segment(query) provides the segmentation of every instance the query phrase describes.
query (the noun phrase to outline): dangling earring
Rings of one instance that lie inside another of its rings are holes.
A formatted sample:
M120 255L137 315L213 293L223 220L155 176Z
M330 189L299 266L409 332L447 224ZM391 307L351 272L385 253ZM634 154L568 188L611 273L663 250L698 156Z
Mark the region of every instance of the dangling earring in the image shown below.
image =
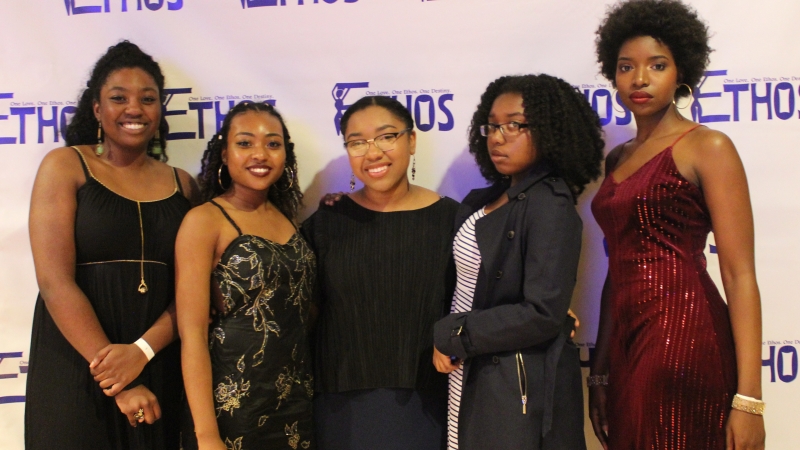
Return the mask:
M412 167L411 171L412 175L412 181L415 180L415 175L416 171L415 166L415 156L416 155L412 156Z
M351 174L350 185L350 190L351 192L354 191L355 185L356 185L355 178L354 174Z
M151 154L160 156L163 152L163 149L161 145L160 136L160 130L157 130L157 131L153 139L153 144L151 150Z
M690 95L691 101L683 107L678 106L675 100L675 97L673 97L673 106L674 104L677 109L685 109L689 107L694 101L693 92L691 87L687 84L683 83L684 84L680 84L676 90L676 94L678 92L677 91L681 86L685 86L688 90Z
M282 192L286 192L290 190L293 186L295 175L294 170L287 166L285 166L284 171L289 180L289 185L284 189L278 189Z
M615 105L614 101L618 93L619 92L615 89L613 89L610 100L612 104L612 108L616 111L620 113L625 113L625 109L621 110L621 111L616 108Z
M103 143L103 133L102 126L98 120L97 142L95 152L97 156L101 156L104 152Z
M228 190L224 187L222 181L222 170L225 165L225 162L223 161L220 166L218 170L218 184L220 188L224 191Z

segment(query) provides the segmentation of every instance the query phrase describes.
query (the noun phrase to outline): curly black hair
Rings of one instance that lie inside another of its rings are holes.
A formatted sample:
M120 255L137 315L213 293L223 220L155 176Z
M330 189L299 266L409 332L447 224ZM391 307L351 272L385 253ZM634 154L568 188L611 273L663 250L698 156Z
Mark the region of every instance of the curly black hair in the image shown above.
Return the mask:
M481 135L479 127L487 123L493 103L501 94L516 93L522 96L525 117L532 135L535 148L541 159L550 164L557 174L563 178L574 194L576 199L583 191L586 184L600 176L604 144L599 118L581 93L562 79L544 74L536 75L505 76L493 81L482 95L476 111L473 115L469 131L469 150L473 155L483 177L491 183L501 182L504 177L495 167L491 160L487 146L487 138Z
M405 127L413 130L414 126L414 121L411 114L405 106L397 100L393 98L385 96L366 96L353 103L345 112L340 121L340 126L341 134L345 139L347 126L352 115L357 112L372 106L378 106L385 109L404 123Z
M282 117L274 107L267 103L256 103L244 101L234 106L227 114L218 133L210 139L203 154L202 160L201 171L198 176L202 201L208 201L224 193L228 189L221 186L230 187L231 179L227 167L222 164L222 152L228 145L227 139L232 119L236 116L249 111L266 113L276 118L281 123L286 154L285 167L289 169L289 174L286 169L268 192L267 197L289 220L296 224L298 210L302 205L303 196L297 178L297 161L293 143L288 130Z
M152 76L158 88L161 102L163 105L165 79L160 67L149 54L142 51L136 44L123 40L110 48L96 63L86 84L86 88L81 92L75 114L64 132L65 141L67 146L97 144L98 122L93 113L93 102L99 101L101 88L112 73L118 70L128 68L139 68ZM161 154L152 154L153 141L148 144L148 155L157 160L166 162L168 158L166 152L166 139L169 129L165 116L161 115L159 127L159 138L162 150Z
M641 36L650 36L669 48L673 55L678 71L678 82L687 84L693 89L698 85L709 62L709 56L712 50L708 44L709 39L708 28L698 17L696 11L678 0L629 0L609 8L606 17L596 32L596 46L597 60L601 67L600 73L616 87L615 80L619 50L626 41ZM680 89L675 93L679 97L690 95L689 89Z

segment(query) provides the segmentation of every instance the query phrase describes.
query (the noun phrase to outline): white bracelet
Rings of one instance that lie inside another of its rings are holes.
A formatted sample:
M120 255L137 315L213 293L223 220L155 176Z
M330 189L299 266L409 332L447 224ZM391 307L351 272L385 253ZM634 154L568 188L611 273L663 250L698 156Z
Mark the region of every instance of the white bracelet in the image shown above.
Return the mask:
M155 355L155 353L147 342L142 338L140 338L133 344L140 348L150 362Z
M753 402L764 402L760 399L758 399L751 397L749 397L738 393L734 395L744 400L750 401Z

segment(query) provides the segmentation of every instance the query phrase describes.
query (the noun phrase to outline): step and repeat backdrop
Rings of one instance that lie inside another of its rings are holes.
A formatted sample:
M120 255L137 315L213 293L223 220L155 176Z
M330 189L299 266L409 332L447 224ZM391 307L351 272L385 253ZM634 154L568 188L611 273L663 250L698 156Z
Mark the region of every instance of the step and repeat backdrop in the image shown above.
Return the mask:
M606 132L607 149L634 136L632 116L617 103L610 83L599 75L594 53L594 33L610 0L81 0L37 1L7 0L0 2L0 158L0 218L0 449L22 449L26 378L32 316L37 290L27 228L30 192L39 162L49 150L63 145L62 131L74 113L78 95L95 61L111 45L125 38L137 43L160 63L168 79L164 110L170 125L168 150L171 164L197 174L206 140L216 132L226 111L239 101L273 102L285 117L298 151L299 177L306 194L306 216L312 212L322 193L348 190L350 174L337 123L343 111L362 95L392 95L410 108L418 127L417 183L460 201L470 189L485 185L467 151L466 134L471 115L485 86L500 75L544 72L560 76L579 88L600 116ZM756 225L757 268L764 309L763 376L768 444L770 449L797 449L796 418L800 395L798 372L800 293L800 195L800 59L797 55L796 21L800 14L800 4L776 0L690 0L712 30L713 57L691 108L684 110L697 121L727 133L737 145L748 174ZM587 368L596 336L600 291L607 267L601 234L588 208L599 181L582 196L579 207L585 223L584 250L573 308L582 320L577 336ZM707 248L710 270L721 287L712 235ZM586 432L590 448L598 448L587 419Z

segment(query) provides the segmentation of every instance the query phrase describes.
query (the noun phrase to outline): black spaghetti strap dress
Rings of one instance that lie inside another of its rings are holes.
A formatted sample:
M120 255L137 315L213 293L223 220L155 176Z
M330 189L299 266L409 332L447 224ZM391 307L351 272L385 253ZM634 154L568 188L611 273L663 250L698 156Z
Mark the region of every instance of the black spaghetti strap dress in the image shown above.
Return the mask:
M212 385L220 437L229 449L307 450L316 448L313 437L312 414L313 379L309 341L309 315L316 272L315 255L298 231L283 245L255 235L245 234L220 205L212 201L239 234L226 248L212 274L211 284L219 288L224 308L209 327L209 348L212 371ZM195 449L197 444L190 423L184 423L183 450Z
M168 198L152 201L135 201L116 194L94 177L78 149L87 182L78 189L75 226L76 262L76 282L88 298L105 333L112 343L132 343L142 336L174 300L174 243L180 223L191 206L183 194L175 172L175 190ZM152 425L142 424L133 429L112 398L104 394L89 372L89 364L67 341L56 326L40 294L35 305L26 396L25 435L26 449L179 449L179 418L182 384L178 341L158 353L127 388L142 384L155 394L162 410L162 418Z

